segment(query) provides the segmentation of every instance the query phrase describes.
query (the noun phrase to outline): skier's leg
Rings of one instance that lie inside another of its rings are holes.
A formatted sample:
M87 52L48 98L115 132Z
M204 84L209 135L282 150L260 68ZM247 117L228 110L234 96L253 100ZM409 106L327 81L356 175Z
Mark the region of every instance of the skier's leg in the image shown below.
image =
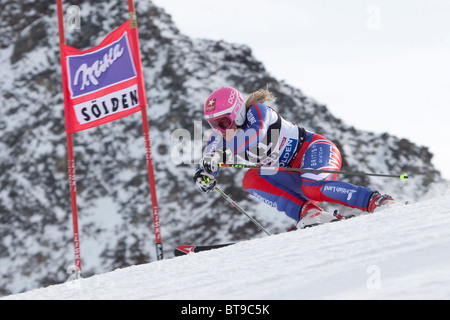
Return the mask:
M366 211L371 196L375 191L374 189L358 186L337 180L337 174L327 173L308 173L301 174L301 192L294 190L300 193L307 199L323 202L336 203ZM301 156L301 162L297 159L294 161L293 166L297 165L306 168L318 170L340 170L342 162L342 158L338 149L330 140L318 134L314 134L307 142L306 148L304 152Z
M263 202L275 208L280 211L285 212L285 214L295 220L298 220L300 211L305 200L298 194L285 185L294 184L298 184L297 180L292 178L295 176L284 172L278 172L275 174L267 175L261 174L261 171L257 169L251 169L246 172L243 181L243 187L250 193ZM278 183L281 181L285 182L282 184Z

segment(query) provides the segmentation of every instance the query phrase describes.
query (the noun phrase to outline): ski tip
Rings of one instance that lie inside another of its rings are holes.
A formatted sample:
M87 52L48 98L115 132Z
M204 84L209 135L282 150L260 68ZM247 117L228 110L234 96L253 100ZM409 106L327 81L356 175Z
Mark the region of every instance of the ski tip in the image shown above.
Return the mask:
M194 252L194 249L197 247L193 245L180 245L175 248L174 253L175 256L180 256L188 254Z
M406 173L401 175L400 174L399 178L404 181L406 181L408 179L408 175Z
M185 255L192 253L197 253L202 251L206 251L220 248L234 244L235 243L226 243L226 244L206 245L181 245L176 247L174 251L174 255L176 256L180 256Z

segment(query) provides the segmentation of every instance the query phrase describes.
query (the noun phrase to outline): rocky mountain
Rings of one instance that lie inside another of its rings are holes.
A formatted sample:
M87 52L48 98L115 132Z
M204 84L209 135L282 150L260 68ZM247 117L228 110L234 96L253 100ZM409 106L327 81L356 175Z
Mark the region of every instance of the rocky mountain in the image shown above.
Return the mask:
M432 156L427 148L386 133L381 135L361 130L343 122L323 105L267 72L264 65L252 56L251 48L244 45L204 39L192 39L180 33L172 21L170 15L147 0L135 2L138 19L143 68L147 90L149 122L165 258L171 258L174 246L182 243L235 241L263 236L247 218L232 208L217 195L202 196L195 188L191 178L195 162L199 159L208 129L202 115L202 104L211 91L221 86L233 86L245 94L267 87L279 98L272 106L287 119L329 137L339 146L343 154L345 170L354 171L409 173L411 179L407 182L365 177L344 177L347 181L380 189L400 199L413 199L441 180L440 174L430 163ZM0 94L2 105L0 116L0 287L0 296L65 281L68 276L65 270L73 264L72 226L68 180L66 140L59 60L59 45L56 4L49 0L41 1L25 0L15 2L0 0ZM81 249L84 277L122 267L156 260L150 198L140 113L119 120L74 134ZM80 7L80 29L66 29L66 43L83 50L96 45L110 32L128 18L127 1L112 0L100 2L79 0L69 3ZM247 195L239 183L245 171L236 169L223 169L219 182L224 191L274 233L285 231L290 220Z

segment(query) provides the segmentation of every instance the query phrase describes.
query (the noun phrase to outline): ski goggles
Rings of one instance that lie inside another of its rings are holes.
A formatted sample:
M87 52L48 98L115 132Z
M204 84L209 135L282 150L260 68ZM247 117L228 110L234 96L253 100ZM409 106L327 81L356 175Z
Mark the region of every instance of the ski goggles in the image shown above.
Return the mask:
M224 132L232 127L234 123L230 118L229 115L223 115L225 116L216 117L218 118L207 119L208 123L210 124L212 128Z

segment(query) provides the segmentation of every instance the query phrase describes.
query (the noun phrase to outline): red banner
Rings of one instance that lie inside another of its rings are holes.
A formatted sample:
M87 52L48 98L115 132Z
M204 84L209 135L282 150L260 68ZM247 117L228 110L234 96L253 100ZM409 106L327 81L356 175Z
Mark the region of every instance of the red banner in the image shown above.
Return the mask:
M61 45L63 90L65 90L65 108L66 130L71 133L87 129L121 118L138 111L147 104L143 82L140 57L137 41L136 28L131 28L128 20L106 37L98 46L82 51L64 44Z

